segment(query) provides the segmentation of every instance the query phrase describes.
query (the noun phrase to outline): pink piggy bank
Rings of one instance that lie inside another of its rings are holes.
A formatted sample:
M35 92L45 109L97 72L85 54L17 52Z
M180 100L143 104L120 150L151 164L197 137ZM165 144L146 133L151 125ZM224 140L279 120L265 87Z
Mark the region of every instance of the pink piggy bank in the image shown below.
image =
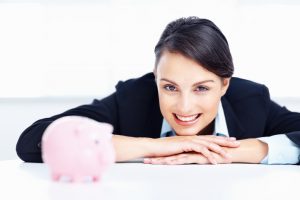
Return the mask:
M44 162L49 166L53 180L58 181L64 178L76 182L81 182L89 178L93 181L98 181L105 170L115 162L115 153L112 142L112 134L113 128L110 124L97 122L97 121L84 117L76 116L66 116L68 117L63 117L56 120L48 126L43 135L42 140L42 157Z

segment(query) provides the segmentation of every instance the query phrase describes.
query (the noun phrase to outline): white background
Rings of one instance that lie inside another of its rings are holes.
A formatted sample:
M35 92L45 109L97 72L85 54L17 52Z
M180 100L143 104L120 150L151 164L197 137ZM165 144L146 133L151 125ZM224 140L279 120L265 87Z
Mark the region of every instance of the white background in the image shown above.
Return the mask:
M300 17L300 1L282 0L189 0L182 1L176 0L143 0L46 0L0 0L0 159L15 158L14 148L17 138L24 129L36 120L42 117L47 117L82 103L89 103L93 98L100 98L114 91L114 87L118 80L124 80L142 75L152 70L154 62L154 56L153 49L167 23L180 17L193 16L211 19L223 32L228 39L235 65L235 76L252 80L265 84L269 87L272 97L286 99L291 108L297 108L300 93L298 89L300 82L298 73L300 65L299 57L300 37L299 21Z
M0 97L29 97L74 95L79 96L103 96L113 91L117 80L139 76L152 70L154 61L153 49L167 23L180 17L194 15L214 21L221 29L228 39L232 53L236 70L235 75L266 84L270 89L272 96L300 96L298 89L300 81L298 77L300 37L299 21L300 17L300 1L282 0L206 0L169 0L165 1L153 0L146 1L130 0L39 0L0 0L0 65L1 69L0 80Z

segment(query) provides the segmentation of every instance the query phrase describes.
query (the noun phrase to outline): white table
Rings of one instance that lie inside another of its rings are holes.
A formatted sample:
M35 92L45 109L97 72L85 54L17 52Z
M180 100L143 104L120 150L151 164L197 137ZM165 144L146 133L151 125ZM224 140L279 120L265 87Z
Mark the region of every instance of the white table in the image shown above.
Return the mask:
M23 199L38 200L49 199L74 200L79 199L86 200L119 199L142 200L147 199L152 200L163 199L167 200L172 199L188 200L193 199L203 200L216 199L221 200L272 199L300 199L299 186L300 188L300 166L285 165L275 165L271 166L265 165L238 164L218 165L179 165L175 166L159 165L149 165L141 163L120 163L114 164L110 170L106 173L101 182L97 183L72 184L64 182L55 183L51 180L48 168L45 164L25 163L19 160L0 161L0 199Z

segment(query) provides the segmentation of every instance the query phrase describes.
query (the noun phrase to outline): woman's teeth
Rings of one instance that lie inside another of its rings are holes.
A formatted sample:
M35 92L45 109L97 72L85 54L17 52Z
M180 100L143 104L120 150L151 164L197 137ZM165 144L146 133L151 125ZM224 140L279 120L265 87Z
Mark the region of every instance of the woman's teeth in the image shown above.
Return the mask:
M175 114L176 117L180 120L186 122L195 120L200 114L198 114L187 117L182 116Z

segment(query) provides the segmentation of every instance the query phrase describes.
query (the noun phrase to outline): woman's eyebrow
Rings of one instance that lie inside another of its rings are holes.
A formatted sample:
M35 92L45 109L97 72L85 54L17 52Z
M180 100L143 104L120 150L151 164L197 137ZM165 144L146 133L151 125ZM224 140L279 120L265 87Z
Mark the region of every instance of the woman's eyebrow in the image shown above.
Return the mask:
M161 78L160 81L166 81L171 83L175 85L179 85L173 81L170 80L165 78Z
M192 85L194 86L206 83L210 82L214 83L216 81L212 80L202 80L204 81L197 82Z
M192 86L194 86L209 82L216 82L213 80L202 80L204 81L200 81L193 84ZM166 81L178 86L179 85L175 82L165 78L161 78L160 80L162 81Z

